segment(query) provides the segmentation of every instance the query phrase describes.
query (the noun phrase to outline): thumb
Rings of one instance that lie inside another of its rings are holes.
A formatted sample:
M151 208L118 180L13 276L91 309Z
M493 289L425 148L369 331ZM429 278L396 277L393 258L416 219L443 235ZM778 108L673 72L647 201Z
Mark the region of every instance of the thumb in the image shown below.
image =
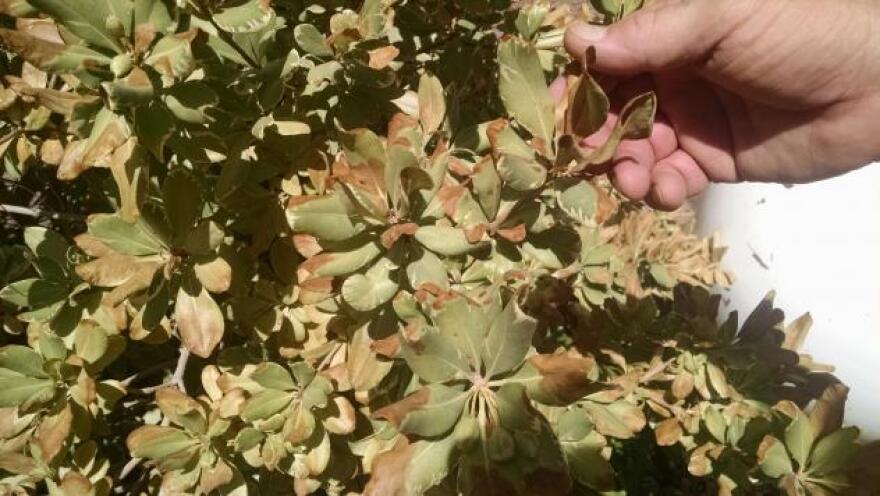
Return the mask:
M638 11L619 22L608 26L591 25L579 22L573 23L568 29L565 36L565 47L579 61L589 47L596 47L596 60L592 67L603 73L627 76L645 72L652 72L674 68L696 61L705 56L724 35L725 30L709 19L718 18L710 12L706 13L702 7L707 2L689 1L662 4Z

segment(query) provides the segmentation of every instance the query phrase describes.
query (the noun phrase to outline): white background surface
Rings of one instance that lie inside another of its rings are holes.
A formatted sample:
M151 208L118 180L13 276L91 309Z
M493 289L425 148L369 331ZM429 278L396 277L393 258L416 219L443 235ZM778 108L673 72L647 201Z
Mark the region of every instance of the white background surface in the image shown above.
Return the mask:
M719 230L730 248L724 264L735 272L737 280L730 292L729 310L739 310L742 318L749 313L770 289L777 290L776 305L785 311L788 322L808 311L813 315L814 325L803 350L820 362L835 365L836 375L851 388L847 409L847 422L859 426L866 438L880 439L880 168L878 164L835 179L788 189L780 185L749 184L713 186L697 203L703 233ZM757 255L768 267L763 268L753 255Z

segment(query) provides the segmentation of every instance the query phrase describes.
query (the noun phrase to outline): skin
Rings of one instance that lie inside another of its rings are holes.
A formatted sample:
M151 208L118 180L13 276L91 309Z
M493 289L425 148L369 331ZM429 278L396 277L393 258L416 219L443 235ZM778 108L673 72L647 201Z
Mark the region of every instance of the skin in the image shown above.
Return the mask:
M657 93L661 111L651 139L623 143L612 164L613 181L622 193L635 200L644 199L657 208L674 211L688 198L702 193L710 182L755 181L793 183L809 182L843 174L880 158L880 2L865 0L655 0L642 10L609 27L575 24L566 32L566 49L577 58L590 46L595 47L598 57L592 68L617 105L642 92L652 90ZM601 143L613 123L613 115L604 129L585 142L586 147ZM557 80L553 92L563 90Z

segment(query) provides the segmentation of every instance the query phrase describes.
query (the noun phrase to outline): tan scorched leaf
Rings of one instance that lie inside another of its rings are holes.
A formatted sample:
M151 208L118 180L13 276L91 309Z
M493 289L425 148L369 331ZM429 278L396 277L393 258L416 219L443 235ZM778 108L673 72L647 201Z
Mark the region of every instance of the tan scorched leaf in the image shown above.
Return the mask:
M181 340L186 348L194 354L204 358L209 357L222 339L225 325L223 315L218 305L203 287L195 297L182 288L178 292L175 313Z
M543 354L531 357L528 362L538 374L537 381L528 383L529 395L538 402L549 404L568 404L580 399L589 392L593 384L589 377L590 373L595 365L595 361L589 358L572 356L561 354Z

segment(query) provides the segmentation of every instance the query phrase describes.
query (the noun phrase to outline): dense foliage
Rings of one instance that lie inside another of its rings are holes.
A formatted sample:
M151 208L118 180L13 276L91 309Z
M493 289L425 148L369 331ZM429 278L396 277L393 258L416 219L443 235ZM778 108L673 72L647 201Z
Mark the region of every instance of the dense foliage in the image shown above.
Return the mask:
M413 494L854 494L854 483L870 478L874 448L857 443L858 430L840 425L847 389L798 350L810 325L808 315L787 325L770 297L744 322L718 315L721 298L709 292L732 281L719 264L723 251L716 239L695 237L690 213L661 214L618 197L601 175L620 141L649 135L657 104L650 92L620 103L559 49L563 27L576 14L614 20L639 7L640 1L602 0L591 13L541 4L513 7L505 0L329 0L0 0L0 152L4 217L0 269L3 329L0 352L0 493L74 496L118 494ZM604 124L610 111L621 117L606 143L592 150L578 145ZM565 95L554 100L547 84L559 75L567 80Z

